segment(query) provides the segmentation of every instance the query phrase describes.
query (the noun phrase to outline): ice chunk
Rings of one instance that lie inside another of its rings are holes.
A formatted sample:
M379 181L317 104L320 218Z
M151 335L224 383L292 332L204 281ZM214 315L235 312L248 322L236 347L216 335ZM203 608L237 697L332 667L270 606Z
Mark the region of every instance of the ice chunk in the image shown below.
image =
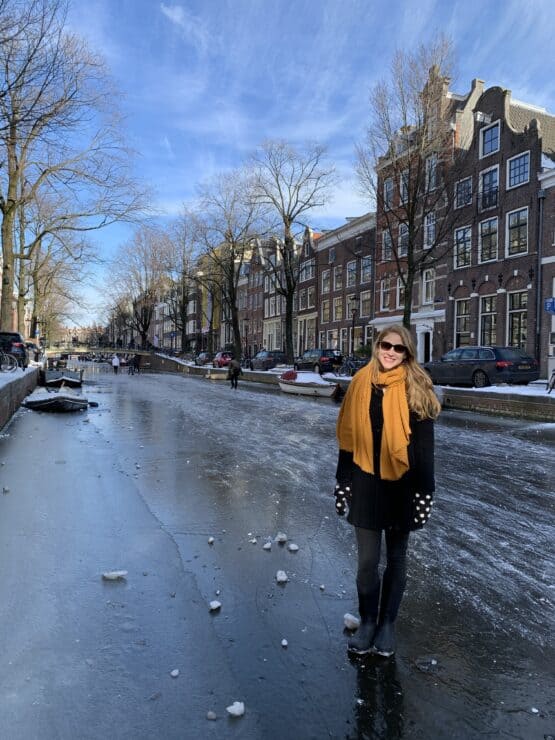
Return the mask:
M267 542L263 545L263 549L266 550L271 550L272 544L271 542Z
M276 581L279 583L285 583L289 580L288 579L286 572L282 570L278 570L276 574Z
M221 602L217 601L218 600L214 600L210 602L209 606L209 610L212 611L216 611L220 609L221 607Z
M178 677L180 672L179 669L174 669L170 672L170 676L174 678L176 678Z
M215 721L217 718L217 716L215 712L211 710L209 710L206 715L206 719L208 720Z
M288 546L288 550L291 552L296 552L299 550L299 546L293 543L290 543Z
M285 638L281 640L281 645L283 648L287 648L288 646L288 642Z
M236 701L231 705L226 708L228 713L232 716L237 717L243 716L245 712L245 707L243 702Z
M347 612L344 616L344 624L347 629L352 630L358 629L360 625L360 621L357 617Z
M102 578L105 580L120 580L125 579L129 572L125 570L115 570L113 571L107 571L102 574Z
M282 532L278 532L275 538L275 541L281 544L287 542L287 536L286 534Z
M252 544L257 544L257 539L255 538L253 538L248 541Z
M213 536L212 536L208 538L208 544L211 545L215 542L213 541L215 541Z

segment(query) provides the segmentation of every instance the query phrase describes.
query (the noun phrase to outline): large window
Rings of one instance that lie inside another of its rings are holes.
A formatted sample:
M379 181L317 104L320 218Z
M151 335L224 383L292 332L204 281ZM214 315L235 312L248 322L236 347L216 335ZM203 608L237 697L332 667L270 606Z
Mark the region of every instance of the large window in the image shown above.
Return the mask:
M301 311L306 309L307 307L307 290L302 288L299 292L299 300L298 309Z
M386 278L380 281L380 310L389 310L390 306L390 278Z
M322 323L326 323L330 321L330 301L327 299L321 301L321 319Z
M480 298L480 344L488 346L495 345L497 342L496 328L497 324L497 296L484 296Z
M408 254L409 234L408 225L404 223L400 223L399 227L398 246L398 253L399 257L403 257Z
M398 276L397 280L396 293L396 308L403 308L405 299L405 286L402 278Z
M347 263L347 284L346 282L347 287L354 287L356 284L356 261L354 260Z
M496 207L498 202L499 180L499 171L497 166L484 171L480 175L480 208L483 210Z
M530 153L526 151L526 153L518 155L508 160L507 171L507 188L513 188L525 183L529 182L530 158Z
M386 262L391 260L393 255L392 252L392 242L391 235L388 229L383 231L382 238L382 261Z
M366 283L371 281L372 275L372 256L366 256L361 258L361 283Z
M455 207L460 208L470 204L472 200L472 177L468 177L457 182L455 186Z
M299 283L313 278L315 274L315 259L313 258L306 261L301 264L300 268L299 279ZM267 279L265 278L265 284ZM266 292L267 290L266 286L265 288Z
M400 180L400 199L402 203L406 203L408 201L409 193L409 170L408 169L401 171Z
M341 290L343 287L343 266L339 265L334 268L334 290Z
M497 259L498 247L498 221L496 217L494 218L488 219L480 223L479 262L485 262L495 260Z
M328 254L328 261L331 265L334 261L335 263L336 255L336 251L335 247L330 247Z
M422 304L431 304L434 302L435 294L435 270L431 268L423 270L422 281Z
M506 251L508 256L525 253L528 251L528 208L526 207L507 214L507 228Z
M500 145L500 125L498 121L490 126L482 128L480 132L480 157L484 157L499 151Z
M508 294L508 344L515 347L526 348L527 330L527 291L520 291Z
M341 321L343 318L343 297L338 297L334 299L334 316L333 321Z
M328 268L328 270L323 270L321 279L322 281L322 286L321 291L324 295L324 293L330 293L330 288L331 272Z
M384 182L383 188L384 208L388 209L392 207L393 202L393 198L394 184L392 178L387 178Z
M371 296L371 291L365 291L360 294L360 316L362 317L371 316L372 310Z
M426 160L426 187L427 191L431 191L437 187L438 174L437 173L437 167L438 161L437 154L431 154Z
M308 287L307 292L307 308L314 308L315 306L315 296L316 292L315 287L314 285Z
M455 301L455 347L465 346L470 344L470 303L469 299L461 299Z
M455 230L455 243L454 266L456 268L460 268L468 266L471 264L471 227L467 226L468 227L462 227Z

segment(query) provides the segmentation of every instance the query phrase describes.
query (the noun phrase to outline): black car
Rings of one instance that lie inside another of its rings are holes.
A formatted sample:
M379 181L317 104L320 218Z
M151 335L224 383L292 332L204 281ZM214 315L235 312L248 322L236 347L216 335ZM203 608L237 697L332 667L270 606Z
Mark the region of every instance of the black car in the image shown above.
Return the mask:
M13 355L17 360L19 366L25 369L28 366L29 360L28 352L23 338L19 332L4 332L0 332L0 348L5 352Z
M440 360L424 363L423 367L430 375L434 383L448 385L466 385L476 387L485 387L490 385L503 383L512 384L527 384L539 378L539 369L537 361L522 349L511 347L487 346L466 346L454 349L442 356Z
M260 350L250 362L250 370L263 370L265 371L276 367L276 365L285 364L287 360L284 352L276 350Z
M295 360L294 367L297 370L311 370L322 373L327 372L333 372L342 365L343 359L342 355L338 350L330 349L313 349L305 351L303 355Z

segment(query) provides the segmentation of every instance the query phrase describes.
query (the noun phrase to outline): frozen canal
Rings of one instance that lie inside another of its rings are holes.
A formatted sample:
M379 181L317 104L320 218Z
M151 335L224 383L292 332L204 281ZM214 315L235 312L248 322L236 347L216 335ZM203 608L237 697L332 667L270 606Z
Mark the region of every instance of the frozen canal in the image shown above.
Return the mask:
M100 406L82 414L52 415L20 410L0 440L0 654L0 737L8 740L169 739L226 738L303 740L329 738L543 738L555 735L553 544L555 540L553 426L451 413L443 414L437 428L437 489L434 516L424 530L413 535L408 588L399 619L397 656L389 661L376 657L348 658L342 615L356 612L354 540L351 526L336 516L332 494L336 456L334 429L338 407L333 401L294 398L243 383L233 392L227 383L167 375L117 376L88 368L86 392ZM262 547L280 531L300 548L296 553L274 542L269 552ZM103 582L103 571L127 569L126 581ZM225 709L235 701L245 702L245 716L231 719ZM276 571L286 570L287 584L276 584ZM214 598L223 604L218 612L208 612ZM209 709L217 714L216 722L205 719Z

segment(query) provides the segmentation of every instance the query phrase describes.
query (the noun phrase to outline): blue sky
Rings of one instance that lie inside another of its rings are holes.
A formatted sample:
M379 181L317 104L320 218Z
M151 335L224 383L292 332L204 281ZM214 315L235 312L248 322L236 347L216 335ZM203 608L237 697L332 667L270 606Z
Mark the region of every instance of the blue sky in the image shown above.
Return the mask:
M238 165L264 138L283 138L297 144L311 139L325 144L342 180L331 203L313 218L314 228L331 228L370 209L359 196L353 171L355 143L362 139L368 118L368 93L375 82L386 74L394 48L412 48L444 31L455 41L457 67L451 90L466 94L474 77L512 90L513 97L555 111L555 85L554 66L555 12L553 0L422 0L418 2L394 0L198 0L89 0L85 3L73 0L68 19L72 30L87 38L92 48L103 55L121 92L128 144L138 152L136 171L154 190L157 207L170 218L177 215L183 203L194 200L196 184L215 173ZM131 233L127 227L117 225L94 236L100 250L106 255Z

